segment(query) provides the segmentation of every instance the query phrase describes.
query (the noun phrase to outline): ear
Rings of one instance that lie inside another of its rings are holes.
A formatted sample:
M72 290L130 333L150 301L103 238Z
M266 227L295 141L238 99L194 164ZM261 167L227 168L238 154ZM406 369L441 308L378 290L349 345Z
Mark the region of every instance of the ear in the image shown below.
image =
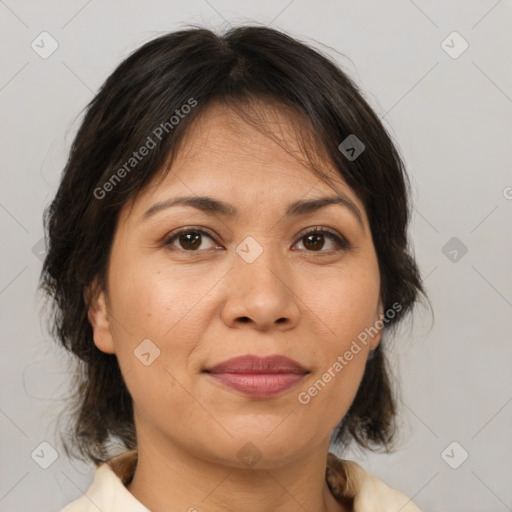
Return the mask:
M375 318L374 323L375 328L380 332L371 338L370 345L370 349L373 350L377 348L381 341L382 337L382 332L384 324L383 320L384 316L384 310L381 297L379 301Z
M109 313L107 308L106 295L103 290L99 291L95 281L90 289L86 293L86 303L89 303L88 310L88 319L93 330L93 336L96 347L103 352L110 354L115 353L115 349L112 335L110 329Z

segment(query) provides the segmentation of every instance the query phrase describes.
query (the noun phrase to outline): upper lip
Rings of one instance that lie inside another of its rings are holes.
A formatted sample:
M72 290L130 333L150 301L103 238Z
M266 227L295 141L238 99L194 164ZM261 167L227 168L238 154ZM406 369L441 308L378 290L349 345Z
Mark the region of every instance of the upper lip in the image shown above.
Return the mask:
M282 355L277 355L261 357L253 355L245 355L231 358L216 365L205 369L206 372L213 373L230 373L253 374L272 374L291 373L304 374L308 372L301 364L294 360Z

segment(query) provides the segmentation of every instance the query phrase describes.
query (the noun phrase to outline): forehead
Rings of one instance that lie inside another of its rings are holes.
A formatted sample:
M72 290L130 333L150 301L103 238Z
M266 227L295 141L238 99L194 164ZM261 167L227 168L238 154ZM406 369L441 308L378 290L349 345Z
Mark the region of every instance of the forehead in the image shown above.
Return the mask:
M191 158L204 157L227 161L239 158L251 158L251 167L261 171L264 165L269 166L272 162L281 163L304 159L306 149L316 154L317 158L324 160L327 158L319 156L319 148L314 148L315 143L313 137L302 128L304 121L296 112L285 107L260 101L241 106L237 105L229 106L217 103L207 107L189 130L175 162L176 166ZM296 168L298 163L307 163L294 161L292 165Z
M296 199L318 197L340 193L347 196L363 210L361 203L310 133L304 126L304 119L291 109L259 101L240 110L220 104L212 104L205 109L189 128L169 170L161 173L139 195L134 205L137 214L150 203L167 200L170 195L209 195L230 203L239 204L242 210L248 203L259 210L263 204L268 208L273 208L273 204L290 203ZM311 166L312 162L328 177L328 184L315 174Z

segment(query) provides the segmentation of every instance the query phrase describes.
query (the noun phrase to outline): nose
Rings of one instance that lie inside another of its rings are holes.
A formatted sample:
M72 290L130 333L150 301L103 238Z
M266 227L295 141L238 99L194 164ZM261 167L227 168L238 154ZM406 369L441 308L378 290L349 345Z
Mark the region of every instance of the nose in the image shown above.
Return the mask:
M292 272L285 261L281 260L272 250L267 248L252 262L247 261L236 254L234 265L223 282L225 297L221 314L224 323L233 328L240 328L247 324L254 329L261 331L267 331L273 328L281 330L287 330L293 328L298 322L300 314L299 304L300 300Z

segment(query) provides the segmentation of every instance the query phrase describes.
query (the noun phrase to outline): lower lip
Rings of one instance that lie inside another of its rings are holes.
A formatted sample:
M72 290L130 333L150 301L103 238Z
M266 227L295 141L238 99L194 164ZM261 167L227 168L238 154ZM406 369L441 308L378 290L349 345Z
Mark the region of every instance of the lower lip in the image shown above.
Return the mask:
M227 387L234 389L248 396L259 398L266 398L275 396L289 389L299 382L305 375L294 373L268 374L252 374L230 373L209 373L209 375Z

